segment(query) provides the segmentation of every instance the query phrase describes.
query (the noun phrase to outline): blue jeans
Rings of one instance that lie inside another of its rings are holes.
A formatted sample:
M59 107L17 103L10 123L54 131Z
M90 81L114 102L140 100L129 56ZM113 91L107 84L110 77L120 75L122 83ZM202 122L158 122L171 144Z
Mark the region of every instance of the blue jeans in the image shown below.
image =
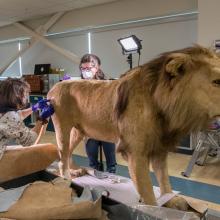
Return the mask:
M102 147L103 149L106 160L107 167L107 171L113 173L117 172L116 171L116 165L115 148L115 144L113 143L102 141L97 140L93 139L88 139L88 140L85 146L86 147L86 151L89 159L89 166L93 168L99 170L99 164L98 159L99 147Z

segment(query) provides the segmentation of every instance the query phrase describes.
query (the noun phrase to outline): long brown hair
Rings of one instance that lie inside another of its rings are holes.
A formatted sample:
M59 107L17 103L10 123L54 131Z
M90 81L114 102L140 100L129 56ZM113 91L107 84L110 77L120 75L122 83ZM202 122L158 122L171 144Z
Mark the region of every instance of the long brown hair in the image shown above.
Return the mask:
M99 57L93 54L85 54L81 59L80 63L79 68L81 68L81 64L86 63L90 63L90 62L94 64L95 66L99 66L101 65L101 61ZM95 79L99 80L103 80L105 79L105 75L101 69L99 68L95 75ZM82 72L81 74L81 78L83 79Z
M14 78L8 78L0 82L0 111L2 112L6 112L13 109L14 110L18 110L24 108L26 105L26 101L25 97L30 91L30 87L28 83L22 79Z

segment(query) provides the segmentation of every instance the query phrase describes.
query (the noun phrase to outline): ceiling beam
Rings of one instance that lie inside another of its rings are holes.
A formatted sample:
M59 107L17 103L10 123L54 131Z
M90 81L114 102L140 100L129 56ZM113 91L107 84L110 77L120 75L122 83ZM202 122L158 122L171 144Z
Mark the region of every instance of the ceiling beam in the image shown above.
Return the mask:
M17 22L13 24L15 25L15 26L24 31L28 34L35 38L52 49L63 55L64 57L77 64L79 64L80 60L78 56L71 52L58 46L47 39L38 33L25 26L24 24Z
M24 53L32 47L38 42L39 42L39 39L32 37L29 42L29 43L26 47L21 50L10 59L0 70L0 77L4 72L4 71L8 69L17 59L17 58L21 57ZM36 31L36 33L43 35L47 33L50 28L63 16L65 12L58 12L49 19L44 25L40 25L35 31Z

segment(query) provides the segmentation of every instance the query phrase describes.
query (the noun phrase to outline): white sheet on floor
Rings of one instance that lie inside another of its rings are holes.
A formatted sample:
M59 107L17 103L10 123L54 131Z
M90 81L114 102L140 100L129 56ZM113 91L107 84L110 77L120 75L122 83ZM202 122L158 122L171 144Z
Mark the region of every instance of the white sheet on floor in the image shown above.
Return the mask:
M101 188L109 192L109 197L112 199L130 206L132 206L140 204L139 202L139 198L140 198L135 188L131 179L123 177L117 175L107 174L109 178L99 179L93 176L87 175L80 177L74 178L72 181L77 184L83 186L87 186L91 188ZM179 192L175 191L173 193L162 195L164 196L160 197L160 188L155 186L153 186L154 193L157 200L158 206L162 206L164 204L172 198Z

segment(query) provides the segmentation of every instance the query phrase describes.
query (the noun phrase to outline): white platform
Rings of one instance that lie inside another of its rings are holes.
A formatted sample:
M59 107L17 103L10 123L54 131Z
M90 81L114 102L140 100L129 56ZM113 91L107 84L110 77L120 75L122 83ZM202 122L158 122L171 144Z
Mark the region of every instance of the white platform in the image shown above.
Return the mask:
M81 186L87 186L91 188L101 188L109 192L109 196L110 198L127 205L132 206L140 204L139 200L140 198L135 188L131 179L124 177L107 173L104 173L108 175L108 178L103 179L99 179L95 177L90 175L86 175L81 177L74 178L72 181L77 184ZM164 204L176 195L178 192L176 191L172 193L164 195L160 198L160 191L159 187L153 186L155 196L157 200L158 206L162 206Z

